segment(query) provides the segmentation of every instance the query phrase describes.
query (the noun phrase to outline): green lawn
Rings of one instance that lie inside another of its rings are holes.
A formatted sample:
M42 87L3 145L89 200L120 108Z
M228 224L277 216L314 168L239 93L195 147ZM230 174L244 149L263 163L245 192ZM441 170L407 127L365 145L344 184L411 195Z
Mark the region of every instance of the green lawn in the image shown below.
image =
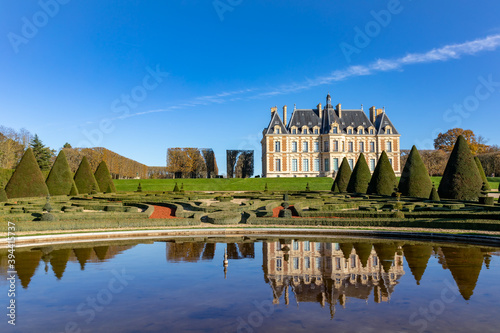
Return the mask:
M172 191L176 182L180 188L183 183L185 191L263 191L267 182L269 191L288 191L305 190L307 182L311 190L330 190L333 180L327 177L301 178L296 178L260 178L238 179L158 179L126 180L114 180L117 191L125 191L130 192L136 190L140 181L143 191ZM493 189L497 189L500 182L500 177L490 178L489 176L488 181ZM442 177L432 177L431 178L437 188Z

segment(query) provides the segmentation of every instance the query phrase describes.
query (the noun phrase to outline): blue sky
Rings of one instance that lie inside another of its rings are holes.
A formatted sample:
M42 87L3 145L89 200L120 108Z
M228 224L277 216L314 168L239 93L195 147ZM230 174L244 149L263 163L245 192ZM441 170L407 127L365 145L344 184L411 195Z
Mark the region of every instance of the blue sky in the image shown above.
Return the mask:
M45 144L58 150L66 141L75 146L102 146L148 165L165 165L166 149L170 147L208 147L214 149L221 172L225 170L225 149L255 149L255 174L261 173L260 133L270 120L270 106L313 108L330 93L334 104L341 103L344 108L383 107L401 134L401 148L430 148L437 133L456 127L468 128L488 139L488 144L500 144L499 122L500 88L500 41L500 2L403 0L379 1L251 1L245 0L195 1L108 1L44 0L40 1L0 1L0 124L17 129L24 128L39 135Z

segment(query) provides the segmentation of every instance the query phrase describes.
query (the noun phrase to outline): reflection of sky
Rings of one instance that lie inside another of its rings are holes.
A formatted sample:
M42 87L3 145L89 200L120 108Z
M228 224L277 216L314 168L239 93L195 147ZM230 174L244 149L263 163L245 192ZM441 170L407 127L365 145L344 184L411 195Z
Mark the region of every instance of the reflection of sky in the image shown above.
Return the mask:
M328 304L323 308L318 302L297 304L292 292L288 307L281 299L279 305L273 306L273 314L268 318L261 315L254 301L268 305L272 298L272 288L265 283L262 268L262 243L255 243L255 259L230 260L226 280L224 276L222 263L225 244L217 244L214 259L195 262L166 262L166 245L162 241L152 244L141 244L120 253L105 262L87 263L83 272L78 261L68 261L62 280L57 280L50 267L47 275L41 262L27 289L17 286L18 324L13 331L4 319L0 324L0 331L29 332L63 332L66 324L73 320L83 332L142 332L217 331L226 332L235 331L240 324L262 319L262 325L254 331L330 331L334 330L358 332L395 331L414 331L421 326L409 324L409 318L412 313L426 307L440 299L446 280L456 289L456 284L449 270L445 270L435 257L431 256L419 286L415 281L405 259L403 275L391 296L390 302L374 303L372 293L368 301L348 297L344 310L338 303L334 319L330 320ZM499 277L500 267L498 257L492 257L489 271L483 267L472 297L467 302L458 294L453 302L446 304L442 314L428 323L428 331L491 331L500 324L497 314L499 309L497 298L500 293ZM101 290L106 288L113 277L112 270L121 272L123 268L133 278L121 293L114 294L110 304L104 306L90 323L84 322L88 315L80 316L76 311L78 305L86 302L88 297L95 298ZM6 292L1 292L1 304L7 304ZM2 291L7 285L2 281Z

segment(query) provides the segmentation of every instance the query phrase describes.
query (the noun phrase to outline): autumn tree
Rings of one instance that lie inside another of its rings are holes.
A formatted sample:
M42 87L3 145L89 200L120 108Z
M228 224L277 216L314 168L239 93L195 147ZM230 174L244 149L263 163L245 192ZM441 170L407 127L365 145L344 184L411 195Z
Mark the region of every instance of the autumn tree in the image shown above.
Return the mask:
M461 134L466 140L473 155L474 155L488 151L489 146L485 144L486 140L481 136L476 136L472 130L466 130L459 128L451 129L444 133L439 133L437 137L434 141L434 145L435 149L443 150L450 153L453 149L455 143Z
M30 132L24 129L17 131L11 128L0 126L0 168L10 169L14 169L16 167L24 153L25 149L29 147L29 143L31 140L31 136Z
M227 178L231 178L235 177L240 178L248 178L252 176L254 172L254 150L226 150L227 168Z

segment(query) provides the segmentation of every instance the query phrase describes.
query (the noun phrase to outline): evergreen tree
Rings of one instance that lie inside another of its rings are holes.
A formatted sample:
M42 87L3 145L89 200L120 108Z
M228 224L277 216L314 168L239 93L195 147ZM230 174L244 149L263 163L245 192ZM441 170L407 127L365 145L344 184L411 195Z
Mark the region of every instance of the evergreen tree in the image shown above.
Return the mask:
M115 186L114 186L112 178L106 163L102 161L97 168L95 174L94 172L94 176L98 184L100 191L100 192L104 192L108 193L112 192L116 192Z
M409 155L401 176L398 188L402 195L406 196L423 198L427 199L432 189L432 183L427 170L418 152L417 148L413 146Z
M32 149L28 148L24 154L20 162L16 168L5 189L8 198L35 197L44 197L48 195L48 190L44 180L44 177L38 165L34 155Z
M93 173L92 172L91 167L86 156L84 156L75 174L74 179L77 189L80 194L90 194L93 188L97 189L98 185Z
M346 157L344 157L336 176L336 177L332 186L332 192L336 193L335 192L335 186L337 186L340 193L346 192L352 172Z
M393 193L397 183L397 179L395 175L391 164L385 151L383 151L378 161L370 181L367 192L370 194L375 194L389 196Z
M370 171L363 153L360 153L359 157L350 178L347 188L347 192L352 193L356 193L365 194L367 191L368 185L370 181L371 177Z
M478 157L476 156L474 159L478 169L480 175L482 180L482 182L486 184L486 189L487 191L491 190L491 188L485 174L484 170L480 161Z
M30 144L30 145L32 149L38 165L41 170L49 170L50 168L50 161L53 155L53 153L49 148L44 146L42 142L39 138L37 134L35 134L35 135Z
M67 142L66 142L63 147L64 148L70 148L71 149L72 148L71 144L70 144Z
M444 172L441 181L438 191L440 197L448 199L469 200L477 200L481 190L482 182L480 174L466 140L463 136L459 136L451 153Z
M46 182L50 195L69 195L72 186L74 182L72 173L68 163L67 159L63 150L61 150L56 159L53 165L47 178Z

